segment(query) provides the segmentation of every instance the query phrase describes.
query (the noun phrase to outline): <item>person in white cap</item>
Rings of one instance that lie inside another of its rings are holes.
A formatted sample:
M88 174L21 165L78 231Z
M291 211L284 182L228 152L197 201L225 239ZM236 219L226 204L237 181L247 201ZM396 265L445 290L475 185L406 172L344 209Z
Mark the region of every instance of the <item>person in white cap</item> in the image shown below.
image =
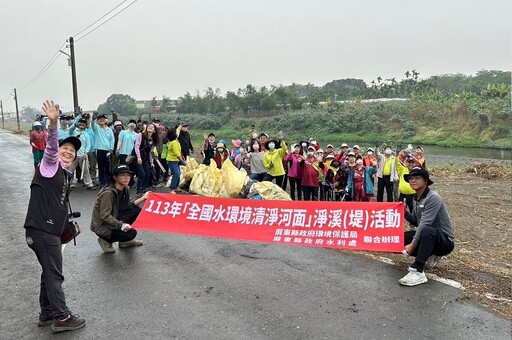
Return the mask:
M37 121L33 123L33 129L30 134L30 144L32 148L34 163L34 168L37 169L43 157L47 139L46 134L43 130L41 123Z

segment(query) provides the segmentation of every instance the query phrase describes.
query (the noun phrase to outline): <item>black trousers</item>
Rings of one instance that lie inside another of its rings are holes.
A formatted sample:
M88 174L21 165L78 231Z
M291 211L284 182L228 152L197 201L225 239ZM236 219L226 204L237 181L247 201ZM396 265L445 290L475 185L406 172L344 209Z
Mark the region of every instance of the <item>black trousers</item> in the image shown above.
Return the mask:
M98 235L101 239L102 238L110 243L117 242L124 242L132 240L136 237L137 233L136 229L131 229L126 232L119 230L112 230L112 234L111 234L110 238L105 237ZM123 221L124 223L133 224L140 213L142 209L138 205L133 208L125 211L119 216L119 220Z
M452 252L454 248L454 243L448 239L446 235L441 232L440 229L432 227L424 227L421 231L419 242L411 255L416 257L415 261L410 267L415 268L421 273L425 264L430 255L436 255L441 256L446 255ZM406 231L404 234L404 246L411 243L415 234L415 231Z
M296 200L296 195L295 195L297 192L297 198L299 201L302 200L302 195L301 178L289 177L288 178L290 185L290 196L292 200Z
M282 187L284 178L285 175L275 176L273 176L267 173L265 176L266 177L262 180L272 182L275 178L275 183L280 187Z
M112 177L110 170L110 161L108 157L107 158L107 153L109 153L109 151L103 150L97 150L97 156L98 172L100 185L104 186L110 184Z
M387 202L393 202L393 183L391 179L390 175L383 175L383 177L382 178L378 178L378 187L377 198L377 202L383 202L384 189L386 190L387 198Z
M64 279L62 272L62 255L60 237L37 229L26 227L26 237L27 245L34 251L42 269L40 287L39 301L42 314L50 314L55 318L59 318L67 316L70 312L66 304L64 292L62 286Z

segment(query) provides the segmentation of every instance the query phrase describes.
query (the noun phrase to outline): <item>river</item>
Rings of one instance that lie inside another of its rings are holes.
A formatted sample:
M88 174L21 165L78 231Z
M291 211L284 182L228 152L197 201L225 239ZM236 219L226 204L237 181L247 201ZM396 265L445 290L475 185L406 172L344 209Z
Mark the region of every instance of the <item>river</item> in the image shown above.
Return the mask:
M427 163L432 165L447 164L464 164L478 162L501 161L512 164L512 150L483 148L446 147L431 145L422 145ZM357 144L364 150L368 147L371 147L372 143L358 142L360 143L350 142L346 143L351 146ZM322 148L329 143L321 143ZM340 143L332 144L339 148Z

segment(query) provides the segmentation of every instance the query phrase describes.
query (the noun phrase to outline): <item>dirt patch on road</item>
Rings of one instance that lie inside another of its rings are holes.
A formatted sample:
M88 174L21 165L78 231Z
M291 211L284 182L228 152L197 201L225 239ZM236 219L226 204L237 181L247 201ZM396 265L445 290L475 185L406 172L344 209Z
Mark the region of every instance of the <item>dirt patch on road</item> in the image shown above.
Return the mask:
M456 235L456 243L454 251L447 257L441 260L437 268L427 271L459 282L465 287L462 293L465 298L476 301L512 321L512 173L509 165L497 163L467 165L466 169L456 170L445 168L436 168L431 171L434 184L432 189L440 193L451 216ZM411 262L402 255L392 254L382 254L389 257L400 266L406 268Z

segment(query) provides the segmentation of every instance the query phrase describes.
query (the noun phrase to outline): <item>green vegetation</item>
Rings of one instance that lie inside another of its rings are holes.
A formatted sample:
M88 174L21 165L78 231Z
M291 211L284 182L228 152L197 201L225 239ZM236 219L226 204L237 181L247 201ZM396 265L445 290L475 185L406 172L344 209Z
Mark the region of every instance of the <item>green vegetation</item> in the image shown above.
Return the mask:
M250 84L236 91L228 91L223 97L220 90L206 89L202 95L198 91L194 96L188 92L175 102L165 95L161 100L152 97L150 110L137 108L135 98L124 94L114 94L98 107L98 112L110 114L111 110L115 111L120 119L125 120L139 116L146 120L156 114L165 125L172 126L185 119L190 125L194 144L202 144L202 134L213 131L221 139L245 138L251 134L252 126L258 131L263 131L273 135L282 129L290 142L312 137L319 141L335 143L345 141L358 142L391 141L395 143L409 143L427 145L504 148L512 148L511 71L482 70L473 76L458 74L449 74L420 79L418 71L405 71L405 78L399 81L394 78L384 79L380 77L368 84L360 79L338 79L321 86L299 84L256 87ZM23 108L23 114L34 116L33 108ZM390 98L395 100L383 101Z

